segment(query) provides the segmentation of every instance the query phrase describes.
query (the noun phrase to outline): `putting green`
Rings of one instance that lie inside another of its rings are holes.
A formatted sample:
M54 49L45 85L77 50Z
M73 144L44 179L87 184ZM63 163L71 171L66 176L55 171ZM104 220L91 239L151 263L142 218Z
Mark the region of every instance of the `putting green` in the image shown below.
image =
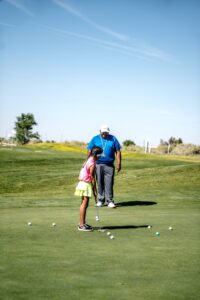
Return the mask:
M23 147L11 150L4 149L0 151L1 182L0 187L0 205L1 209L0 228L0 242L1 254L0 259L1 281L0 293L3 300L19 300L24 299L39 300L49 299L54 300L71 299L119 300L184 299L197 299L200 292L199 283L199 272L200 262L199 253L200 245L199 238L200 162L191 159L137 155L130 157L124 157L122 172L115 177L115 200L118 205L118 209L111 209L104 207L99 210L100 222L95 221L96 209L92 198L88 209L87 222L97 228L92 232L79 232L77 228L80 202L73 194L79 170L85 155L77 152L61 152L48 149L28 148ZM111 240L107 234L108 230L115 238ZM104 232L97 231L99 227L104 228ZM28 222L32 222L32 226L28 226ZM169 226L173 226L173 230L169 230ZM57 226L51 226L54 221ZM156 237L157 230L160 234Z

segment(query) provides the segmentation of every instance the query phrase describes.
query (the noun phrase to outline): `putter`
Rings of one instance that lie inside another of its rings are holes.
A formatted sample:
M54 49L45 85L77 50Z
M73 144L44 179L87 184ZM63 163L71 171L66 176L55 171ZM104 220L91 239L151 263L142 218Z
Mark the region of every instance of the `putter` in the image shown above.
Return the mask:
M96 221L99 222L100 221L99 212L99 207L96 206Z
M99 232L105 232L105 228L104 230L101 226L99 214L99 210L100 208L96 206L96 221L99 222L99 226L100 225L98 229Z

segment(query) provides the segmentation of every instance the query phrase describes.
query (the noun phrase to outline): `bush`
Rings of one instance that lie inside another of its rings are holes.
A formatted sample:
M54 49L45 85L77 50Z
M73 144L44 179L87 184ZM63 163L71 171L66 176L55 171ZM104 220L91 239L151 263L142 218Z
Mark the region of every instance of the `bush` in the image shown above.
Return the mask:
M126 140L122 143L124 147L125 146L126 147L131 146L135 146L136 145L134 141L128 139Z
M160 144L158 147L153 150L153 153L158 154L167 154L168 152L168 145L166 144Z
M136 145L131 145L129 146L125 147L127 146L123 146L123 150L127 151L138 152L144 152L144 148Z
M82 147L86 147L87 145L85 142L76 140L71 140L73 141L65 141L64 143L68 145L78 146Z
M199 145L189 144L180 144L178 145L173 149L171 153L177 155L189 155L200 154L200 147Z

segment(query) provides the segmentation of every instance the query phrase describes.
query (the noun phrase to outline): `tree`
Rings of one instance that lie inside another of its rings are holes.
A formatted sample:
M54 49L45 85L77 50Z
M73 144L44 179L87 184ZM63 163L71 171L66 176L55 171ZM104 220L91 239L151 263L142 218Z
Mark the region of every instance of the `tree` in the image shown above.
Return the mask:
M176 139L175 137L170 137L168 141L164 141L163 139L160 139L160 145L170 145L175 146L179 144L182 144L183 142L184 141L180 138Z
M123 142L123 146L127 147L133 145L131 146L135 146L136 145L134 141L128 139Z
M164 139L160 139L160 145L168 145L168 142L163 140Z
M23 145L28 143L32 138L39 139L40 137L38 133L39 132L32 133L33 126L38 124L36 122L33 114L29 113L26 114L22 113L21 116L17 116L17 120L15 123L16 139L17 143L21 144Z
M169 144L172 145L176 146L176 145L184 143L183 142L181 138L176 139L175 137L170 137L170 139L168 141Z

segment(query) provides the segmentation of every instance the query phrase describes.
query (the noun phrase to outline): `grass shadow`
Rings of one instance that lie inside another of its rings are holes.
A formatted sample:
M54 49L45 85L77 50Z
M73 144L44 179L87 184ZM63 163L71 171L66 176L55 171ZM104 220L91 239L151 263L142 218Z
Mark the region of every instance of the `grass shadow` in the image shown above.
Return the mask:
M130 206L141 206L156 205L157 203L158 202L150 201L126 201L128 202L123 202L115 203L117 207Z
M113 225L115 226L101 226L100 228L105 230L108 229L112 230L117 229L133 229L142 228L146 228L150 225L118 225L120 226L116 225L117 226ZM94 227L94 229L99 229L99 227Z

